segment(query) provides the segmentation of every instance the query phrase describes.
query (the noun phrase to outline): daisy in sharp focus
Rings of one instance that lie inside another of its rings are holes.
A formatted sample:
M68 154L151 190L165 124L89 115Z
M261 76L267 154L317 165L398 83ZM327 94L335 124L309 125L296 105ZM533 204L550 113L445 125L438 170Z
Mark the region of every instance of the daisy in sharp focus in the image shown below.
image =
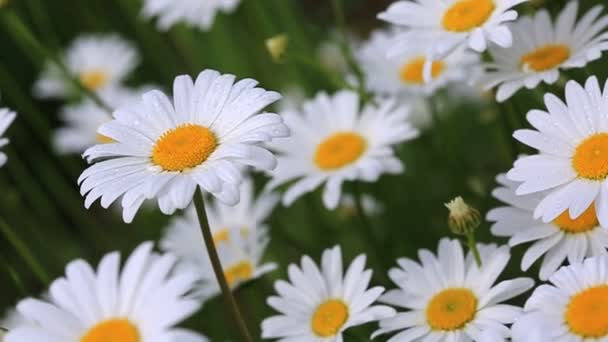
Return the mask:
M519 184L508 180L501 174L497 179L501 186L493 191L493 196L508 205L491 210L487 215L488 221L494 222L491 230L494 235L510 237L509 245L514 246L530 242L534 242L524 255L521 264L522 271L527 271L534 262L544 255L539 276L541 280L547 280L563 263L567 259L569 263L582 262L585 257L607 255L608 241L608 231L600 226L594 206L590 206L585 212L576 219L572 219L567 210L562 213L553 221L545 223L533 217L534 210L542 198L542 194L534 194L517 196L515 190Z
M424 41L429 43L426 55L433 59L442 58L459 47L468 47L478 52L485 51L489 41L508 48L512 43L512 35L505 23L516 20L518 13L511 8L527 0L445 0L439 1L415 0L413 1L398 1L389 6L385 12L380 13L377 17L405 30L395 37L393 46L388 50L390 55L395 55L406 51L419 42Z
M510 180L521 183L515 191L518 196L534 193L542 192L542 199L534 211L534 218L542 217L543 223L552 222L568 209L571 219L577 219L585 213L590 206L594 206L600 224L604 227L608 227L608 158L608 86L602 91L596 77L592 77L587 80L584 88L574 81L568 82L565 89L567 104L551 94L546 94L544 98L548 111L533 110L528 113L527 119L536 130L522 129L515 132L514 137L523 143L540 151L538 154L519 158L507 175Z
M467 83L473 79L480 69L479 56L461 48L444 58L433 61L429 74L424 77L427 53L426 48L428 42L420 41L412 45L408 49L393 56L387 57L385 52L393 46L395 36L399 34L395 31L383 31L379 30L372 33L368 41L361 46L357 53L357 58L365 74L368 88L374 93L386 95L415 94L430 95L440 88L451 82Z
M62 59L70 73L80 81L82 85L91 91L97 93L109 88L119 86L136 67L139 61L139 55L134 46L117 35L82 35L75 39L73 43L69 46ZM49 62L34 87L34 91L37 96L44 98L62 98L70 96L78 92L73 85L53 62Z
M89 162L97 162L82 173L79 179L81 194L86 195L85 204L87 208L96 200L101 198L101 204L105 209L122 195L123 219L130 222L145 199L157 199L161 211L168 215L189 205L198 186L229 206L239 203L239 185L242 181L241 166L249 165L262 170L272 170L277 162L273 154L260 144L278 137L288 137L289 131L280 115L269 113L259 113L263 108L279 99L280 94L255 87L258 83L252 79L246 79L235 82L235 76L207 70L201 73L194 83L189 76L178 76L174 83L173 102L164 93L155 90L145 93L138 104L120 108L114 112L114 120L101 126L97 132L116 142L97 145L86 150L84 155Z
M483 262L482 266L478 267L471 253L465 255L458 240L441 239L437 255L423 249L419 251L420 263L404 258L396 260L400 266L389 271L390 278L400 288L388 291L379 301L409 310L399 313L394 317L380 321L380 328L373 336L397 331L399 332L387 341L393 342L400 341L451 341L455 342L480 341L484 335L492 334L506 338L510 336L510 332L506 325L512 323L517 316L521 314L521 308L501 303L524 293L534 285L534 280L527 278L521 278L506 280L494 285L497 279L506 266L510 258L509 248L505 246L485 245L479 244L478 248Z
M197 27L203 30L208 30L212 27L215 17L218 12L231 13L236 9L241 0L145 0L142 12L145 17L158 17L157 27L161 30L166 31L179 22L184 22L189 25Z
M64 122L64 126L56 130L53 139L55 148L60 154L77 153L82 153L88 148L97 144L114 142L113 140L97 132L98 128L102 125L112 120L112 113L100 107L90 99L85 99L81 103L68 105L62 108L60 116ZM111 107L116 108L137 103L145 91L150 89L150 87L146 87L141 90L134 90L118 87L104 90L100 94L100 98Z
M493 58L494 62L486 65L486 72L481 82L487 89L498 87L496 98L499 102L505 101L522 88L534 89L542 82L553 84L558 80L561 69L581 68L586 66L589 62L599 59L603 51L608 50L608 33L604 32L608 24L608 16L600 16L604 6L598 5L588 11L577 23L576 19L579 5L579 1L570 1L559 15L555 23L552 23L549 13L545 10L537 11L534 17L526 17L522 18L510 26L514 39L513 47L505 48L494 45L490 46L489 51Z
M200 308L200 301L190 298L189 293L192 289L197 276L193 273L183 270L175 273L174 268L177 258L169 254L159 255L152 251L153 243L144 243L135 249L121 270L119 252L113 252L104 256L96 271L84 260L73 260L66 268L66 276L55 280L50 287L50 300L46 301L29 298L22 301L17 305L17 309L27 322L7 332L5 342L43 341L54 342L150 342L154 341L173 342L202 342L208 340L195 332L173 327L178 323L194 313Z
M16 117L16 113L6 108L0 108L0 148L7 145L10 139L2 137L12 123ZM4 166L7 161L8 157L4 152L0 151L0 167Z
M608 256L588 258L584 262L562 267L549 279L551 283L539 286L527 301L524 308L526 314L518 319L517 325L524 327L543 327L542 334L543 339L538 339L538 336L521 334L521 338L513 341L518 342L564 341L573 342L603 342L608 341Z
M304 103L302 112L283 112L284 121L292 131L292 136L286 139L278 139L268 146L279 152L277 169L272 172L272 179L266 187L272 189L287 182L294 181L283 197L283 203L289 205L306 192L312 191L326 181L323 199L325 206L330 209L335 209L340 202L342 182L347 181L357 181L374 182L384 173L397 174L403 172L403 165L394 153L393 146L416 137L419 132L408 123L408 107L396 106L396 102L392 100L383 101L378 105L367 105L360 109L358 93L350 91L341 91L331 96L321 92L313 99Z
M301 266L291 264L288 269L289 282L280 280L275 283L275 289L279 295L269 297L267 303L281 314L265 319L262 323L262 337L266 339L279 339L283 341L338 342L343 341L342 333L349 328L392 316L396 313L392 308L382 305L372 305L385 290L381 287L368 288L372 274L372 270L365 270L366 255L360 255L352 262L344 274L341 250L339 245L323 252L320 269L309 256L302 256Z
M265 219L269 216L279 199L277 195L265 193L255 199L252 179L247 178L241 187L240 201L236 206L232 207L215 202L206 206L211 230L228 283L234 289L244 283L260 277L276 268L274 263L262 263L262 257L269 242L268 228L264 223ZM194 267L194 271L200 274L201 281L197 283L196 294L206 299L221 293L213 271L204 245L200 243L202 236L196 212L192 206L183 215L172 219L160 243L161 249L178 256L181 260L185 267Z

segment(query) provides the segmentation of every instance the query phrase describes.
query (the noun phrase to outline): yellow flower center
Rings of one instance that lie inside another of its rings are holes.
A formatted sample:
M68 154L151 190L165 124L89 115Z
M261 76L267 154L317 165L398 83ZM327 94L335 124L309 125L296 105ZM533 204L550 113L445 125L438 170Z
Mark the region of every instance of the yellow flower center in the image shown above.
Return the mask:
M593 229L599 225L599 222L597 217L594 203L592 203L588 209L575 219L571 218L568 210L565 211L552 222L563 231L567 233L583 233Z
M550 44L539 48L521 57L521 66L524 71L532 71L539 72L552 69L558 66L564 62L569 58L571 53L569 48L567 45L559 44Z
M584 290L572 298L566 309L565 319L571 331L585 338L600 338L608 336L608 285L603 285Z
M330 299L319 305L313 315L311 322L311 328L316 335L320 337L329 337L337 334L346 322L349 316L349 310L346 304L342 300L334 299Z
M233 286L240 282L246 281L252 278L253 274L254 268L251 262L247 261L242 261L229 267L224 270L224 274L229 286Z
M217 232L213 234L213 239L216 246L221 243L225 243L230 241L230 233L228 229L224 228L217 231Z
M426 60L424 57L417 57L404 64L400 71L400 78L402 82L410 84L420 84L424 83L423 71ZM445 68L445 63L441 61L433 61L431 68L431 76L433 79L441 75Z
M572 160L572 165L579 177L594 180L604 180L608 175L608 133L599 133L588 138L578 145Z
M367 143L361 135L353 132L339 132L331 136L320 143L314 156L314 161L318 168L325 171L336 170L354 162L361 157L367 148Z
M445 290L439 293L432 298L426 309L426 315L427 321L431 328L437 330L456 330L464 327L469 322L474 319L477 309L477 299L471 290L462 288L455 288Z
M217 143L215 135L207 128L202 126L191 124L187 124L175 128L165 133L157 140L153 149L152 160L155 164L167 171L183 171L197 166L203 163L211 154L216 149Z
M467 32L484 24L491 16L496 7L493 0L461 0L454 3L445 13L442 20L443 28L448 31L459 32Z
M104 86L108 83L109 79L108 75L102 70L95 69L90 71L84 72L80 75L80 82L88 89L92 91L98 90Z
M137 327L127 320L125 319L113 319L105 321L99 323L90 329L80 338L80 342L140 342L141 338Z

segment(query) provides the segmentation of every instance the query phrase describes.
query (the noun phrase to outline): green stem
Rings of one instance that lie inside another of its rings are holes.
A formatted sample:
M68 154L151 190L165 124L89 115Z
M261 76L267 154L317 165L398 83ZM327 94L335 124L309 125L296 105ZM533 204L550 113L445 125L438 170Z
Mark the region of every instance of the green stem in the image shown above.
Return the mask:
M24 242L13 231L6 222L2 219L0 219L0 230L1 232L15 249L17 252L23 259L25 261L42 284L47 285L50 283L50 278L42 266L35 257Z
M250 334L231 290L228 284L218 255L209 224L205 208L202 191L198 187L194 198L194 202L201 230L209 257L216 277L222 291L225 302L228 307L241 336L242 341L247 342L254 342Z
M476 244L474 233L468 233L466 236L469 250L472 252L478 267L482 267L482 262L480 254Z
M60 58L45 47L41 43L15 13L11 11L6 11L1 20L13 36L16 42L20 43L25 52L32 58L34 63L39 63L38 58L50 59L59 69L65 78L82 94L88 97L98 105L109 113L113 112L112 108L105 103L98 95L87 88L82 84L78 78L74 77ZM31 54L33 50L38 57Z

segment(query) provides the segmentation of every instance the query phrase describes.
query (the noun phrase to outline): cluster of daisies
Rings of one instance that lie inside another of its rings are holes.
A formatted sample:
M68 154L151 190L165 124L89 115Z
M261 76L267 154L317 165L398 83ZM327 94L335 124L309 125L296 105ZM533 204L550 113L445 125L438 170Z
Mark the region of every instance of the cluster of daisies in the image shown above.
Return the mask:
M77 39L61 59L77 83L68 79L61 67L50 62L35 87L35 95L68 100L61 114L66 124L54 136L58 152L81 152L90 165L77 180L87 208L98 200L103 208L119 203L124 222L132 222L145 201L155 202L162 213L173 216L155 251L151 241L140 244L122 265L117 251L105 255L96 268L81 259L67 264L65 276L53 281L43 299L26 298L16 305L5 341L93 342L206 341L206 336L176 326L221 292L202 234L200 218L192 199L204 193L206 214L225 280L232 291L278 268L263 259L269 240L268 218L277 205L289 206L306 194L321 188L323 206L330 210L340 208L349 215L359 209L343 190L346 182L376 183L382 175L404 173L404 167L395 150L418 135L421 127L413 117L415 99L430 98L447 85L468 80L486 90L496 88L496 101L506 101L522 88L534 89L542 82L551 85L560 80L560 70L584 67L608 49L608 18L599 5L579 15L577 0L569 0L554 21L545 9L518 19L517 6L526 0L398 0L378 16L392 26L373 33L366 42L348 42L355 48L354 59L360 65L363 77L352 77L346 64L343 77L354 87L332 93L320 92L309 99L288 99L278 114L264 110L282 98L279 93L260 88L257 81L206 69L194 79L186 75L175 78L171 95L148 86L133 90L124 84L140 58L131 44L115 36L84 36ZM421 248L416 259L400 258L388 273L394 289L371 286L373 271L367 268L364 253L345 265L340 245L325 250L317 264L310 255L287 267L287 280L278 280L266 303L278 313L261 322L262 338L284 341L344 341L348 328L376 321L378 328L370 338L387 338L392 342L608 341L608 82L604 89L593 75L582 85L572 80L565 84L565 101L550 93L544 95L545 110L532 110L526 115L532 129L516 130L514 138L539 152L518 158L510 171L497 177L498 187L491 194L505 204L486 213L494 236L509 238L507 245L475 244L481 263L456 240L441 239L436 252ZM240 1L146 0L143 11L146 16L157 17L159 28L166 29L181 21L209 30L217 11L232 12ZM505 303L533 289L535 280L524 277L504 280L501 276L511 259L510 246L530 244L520 263L525 272L541 258L538 279L549 282L536 287L522 307ZM0 136L16 117L7 109L0 109ZM369 214L382 212L382 205L366 197L362 207ZM81 86L92 96L81 98ZM0 152L0 166L6 162L6 155ZM254 184L267 177L263 188Z

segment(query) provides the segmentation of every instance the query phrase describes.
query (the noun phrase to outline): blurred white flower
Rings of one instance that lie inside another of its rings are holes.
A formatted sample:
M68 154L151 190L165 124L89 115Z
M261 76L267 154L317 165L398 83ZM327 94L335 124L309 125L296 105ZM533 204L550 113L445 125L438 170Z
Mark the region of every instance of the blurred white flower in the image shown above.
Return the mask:
M136 67L139 62L139 54L133 45L119 36L111 34L112 35L82 35L75 39L69 47L62 58L69 72L78 79L85 87L94 92L99 92L103 90L121 85L124 80ZM34 87L35 96L45 98L62 98L71 96L77 91L71 82L67 80L55 63L48 61L46 67Z
M526 117L535 130L522 128L513 134L516 139L533 148L539 150L538 154L519 158L507 175L510 180L521 183L515 191L518 196L542 192L542 199L534 209L534 218L542 217L542 221L546 223L553 221L568 210L571 219L577 219L587 211L590 206L594 206L600 223L604 227L608 227L608 157L608 100L608 86L602 91L596 77L591 77L586 81L585 88L574 81L567 82L565 93L567 104L552 94L546 94L544 98L548 111L531 110Z
M521 308L501 303L522 294L534 286L534 280L527 278L517 278L494 284L508 263L511 255L507 246L497 247L493 245L477 245L484 263L479 267L470 252L465 256L458 240L441 239L437 255L425 249L419 251L419 263L407 258L397 259L399 267L389 270L389 277L400 288L388 291L380 298L381 302L408 310L399 313L394 317L380 321L380 329L372 336L398 331L389 341L413 340L422 341L436 341L447 340L456 342L475 341L483 341L484 335L491 334L506 338L510 337L510 330L505 326L521 314Z
M587 258L584 262L562 267L549 279L551 284L540 285L527 301L524 308L526 314L518 319L513 329L514 337L513 342L577 341L576 342L590 341L599 342L608 340L608 256Z
M6 108L0 108L0 148L7 145L10 139L2 137L6 132L16 117L16 113ZM0 168L7 162L7 156L4 152L0 151Z
M341 91L331 96L320 92L315 98L304 103L302 113L291 111L282 114L293 135L284 139L277 139L268 146L279 152L277 169L271 172L272 180L267 184L267 189L273 189L280 185L293 180L298 180L284 193L283 204L289 205L302 195L313 190L326 181L323 197L323 202L328 209L334 209L338 206L341 196L343 181L356 181L375 182L384 173L397 174L403 172L403 165L393 151L394 146L417 136L418 132L408 121L408 109L402 106L398 107L393 100L382 101L378 106L370 104L360 108L358 93L350 91Z
M384 210L383 205L377 199L370 195L363 194L361 200L361 204L364 210L367 215L375 216L381 214ZM341 199L338 209L338 213L346 217L357 216L357 209L354 196L350 194L344 194Z
M241 187L240 202L235 207L230 207L217 202L206 206L211 230L228 283L234 289L246 282L260 277L276 268L274 263L262 263L263 254L269 241L268 234L268 229L264 222L278 202L278 196L273 194L263 194L255 199L252 179L247 179ZM195 293L205 300L220 293L220 288L217 282L205 247L202 243L203 239L195 209L191 206L183 215L173 218L160 243L161 248L165 251L177 255L185 268L192 268L195 273L200 274L201 281L197 283Z
M508 48L512 43L512 35L505 23L517 19L518 13L511 8L528 0L449 0L439 1L415 0L413 1L397 1L390 5L388 9L377 16L380 18L404 30L395 37L392 47L388 50L391 55L402 53L422 42L428 42L426 55L432 59L442 58L459 47L468 47L479 52L485 51L489 41Z
M16 307L19 312L28 322L9 331L4 342L47 341L78 342L113 341L129 342L156 341L202 342L208 340L195 332L173 327L174 325L191 315L199 309L201 304L198 300L188 297L197 276L184 270L173 272L177 258L169 254L161 255L152 252L153 243L143 243L130 255L121 271L119 252L112 252L103 257L96 272L85 260L73 260L66 268L66 277L55 280L50 287L50 301L45 301L29 298L21 301Z
M494 45L490 46L489 51L493 58L493 62L486 65L487 70L481 82L487 89L498 87L496 98L499 102L505 101L522 88L534 89L542 82L553 85L559 78L561 69L583 68L590 62L601 58L603 51L608 50L608 34L604 31L608 25L608 16L600 16L604 6L599 5L592 8L576 23L579 1L569 1L554 23L552 23L549 12L543 9L539 11L532 17L525 17L512 24L510 28L513 33L513 46L506 48Z
M424 95L431 95L437 90L452 82L458 82L460 87L469 87L479 73L480 69L479 55L465 51L461 47L448 56L434 61L425 75L427 42L420 42L399 53L389 57L385 53L394 43L394 38L398 33L394 31L386 31L380 30L372 33L368 41L363 44L357 52L357 57L366 77L367 86L372 92L383 95L397 95L401 94Z
M373 305L376 300L385 290L381 287L368 288L372 273L372 270L365 270L366 255L359 255L350 265L344 274L341 248L337 246L324 251L319 268L309 256L302 256L301 266L291 264L288 269L289 281L277 281L274 286L278 295L267 298L267 303L281 314L265 319L262 323L262 337L266 339L280 339L285 340L318 342L343 341L342 333L349 328L393 316L395 312L392 308L382 305Z
M205 31L210 29L218 12L231 13L236 9L241 0L145 0L144 6L142 10L143 15L147 17L158 17L157 27L161 30L166 31L179 22L183 22L191 26L193 26Z
M84 155L89 162L97 162L82 173L78 181L87 207L101 197L101 204L105 209L122 195L123 219L130 223L145 199L156 199L162 212L168 215L191 204L197 186L227 204L234 205L239 202L239 186L242 180L240 167L248 165L264 170L272 170L277 164L275 156L260 144L268 142L275 138L289 136L289 131L280 115L269 113L258 114L263 108L279 99L280 94L255 87L258 82L250 78L235 82L235 76L207 70L200 73L195 84L189 76L178 76L174 83L173 100L160 91L148 91L137 104L120 108L114 112L114 119L98 128L98 133L116 142L93 146L85 151Z

